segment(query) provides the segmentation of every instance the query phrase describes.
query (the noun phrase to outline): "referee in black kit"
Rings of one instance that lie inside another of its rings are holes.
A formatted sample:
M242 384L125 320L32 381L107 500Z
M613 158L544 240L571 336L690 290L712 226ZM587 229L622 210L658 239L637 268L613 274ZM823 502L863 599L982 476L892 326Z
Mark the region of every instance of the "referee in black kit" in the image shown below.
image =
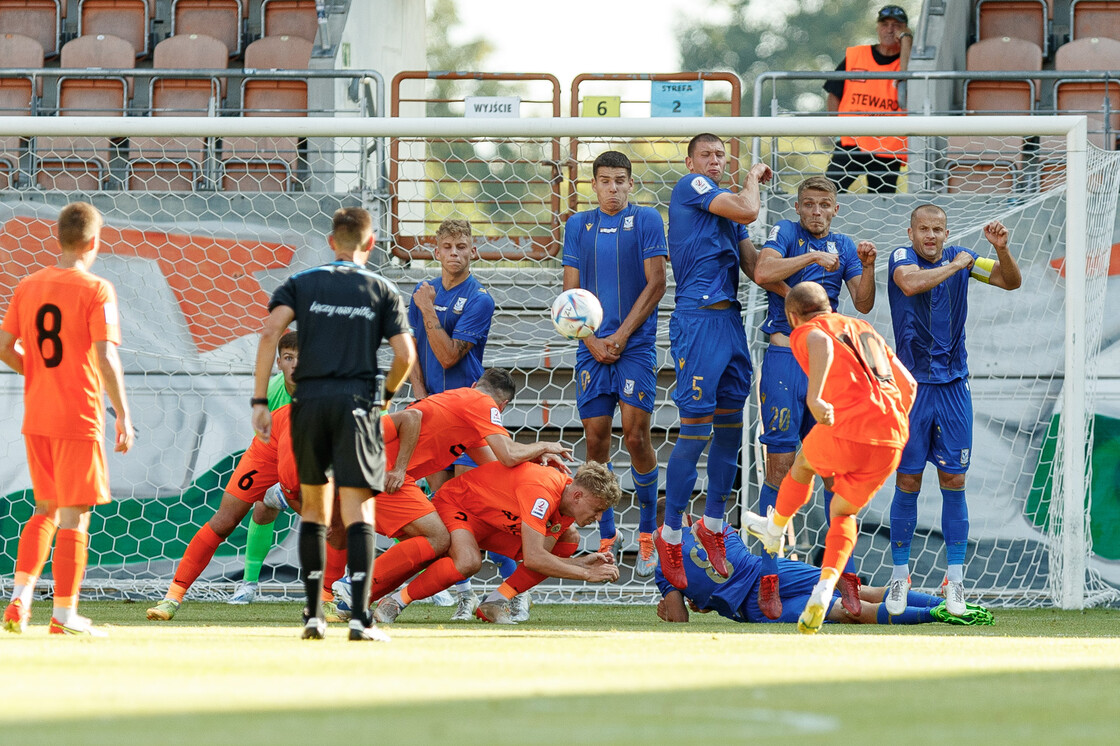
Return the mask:
M301 486L302 506L299 551L307 599L304 617L303 639L322 639L327 626L320 605L326 554L325 542L333 503L327 475L332 470L348 541L348 569L353 585L353 615L350 622L349 640L389 640L374 624L368 608L374 550L373 495L382 490L385 471L384 449L380 428L380 412L406 378L416 358L405 305L394 284L364 266L374 246L372 218L366 210L352 207L336 210L328 242L336 257L333 262L292 275L273 294L257 351L251 421L257 436L267 443L271 428L271 414L266 402L267 385L279 338L293 321L297 321L300 364L294 375L296 386L291 413L291 438ZM377 350L386 338L395 355L380 392Z

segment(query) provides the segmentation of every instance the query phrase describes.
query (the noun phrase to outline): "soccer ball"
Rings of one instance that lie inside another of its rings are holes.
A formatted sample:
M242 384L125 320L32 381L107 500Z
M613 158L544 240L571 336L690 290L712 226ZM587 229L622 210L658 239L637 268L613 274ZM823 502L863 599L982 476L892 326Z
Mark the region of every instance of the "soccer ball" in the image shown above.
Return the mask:
M557 331L563 336L570 339L581 339L593 335L601 324L603 316L602 306L594 294L584 289L577 288L562 292L553 303L551 311L551 319Z

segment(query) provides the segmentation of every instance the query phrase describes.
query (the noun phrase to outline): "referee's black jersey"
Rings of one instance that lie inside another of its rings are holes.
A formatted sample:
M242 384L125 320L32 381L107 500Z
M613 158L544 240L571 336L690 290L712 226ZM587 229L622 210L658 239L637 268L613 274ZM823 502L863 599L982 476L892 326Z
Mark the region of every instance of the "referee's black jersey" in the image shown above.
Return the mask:
M377 353L382 340L410 332L406 307L395 285L377 273L349 261L336 261L291 275L273 294L269 304L269 311L282 305L293 309L298 327L299 364L294 373L298 396L302 398L337 393L359 393L374 394L373 385L378 374Z

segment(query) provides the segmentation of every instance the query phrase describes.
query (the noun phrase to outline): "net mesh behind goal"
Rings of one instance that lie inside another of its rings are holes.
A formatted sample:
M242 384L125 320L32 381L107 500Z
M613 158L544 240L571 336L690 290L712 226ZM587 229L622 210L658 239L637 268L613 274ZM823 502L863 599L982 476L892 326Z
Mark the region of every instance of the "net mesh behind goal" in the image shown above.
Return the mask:
M288 274L328 259L324 238L333 208L361 204L375 211L389 234L381 268L405 293L440 271L427 252L438 221L451 216L472 220L481 256L473 271L497 302L485 363L512 369L521 388L504 419L518 440L561 439L584 454L572 375L576 346L554 334L546 310L561 287L560 229L571 210L591 207L590 162L605 149L623 150L634 163L633 201L667 212L670 190L685 171L686 124L669 121L657 136L621 137L583 121L566 133L527 121L518 135L440 136L432 132L370 132L370 138L308 137L305 151L325 154L298 190L284 192L0 191L0 280L7 298L20 278L51 260L50 231L59 207L78 197L92 200L106 215L106 246L95 270L116 284L124 318L122 357L138 432L137 450L110 460L114 504L94 510L88 589L148 596L162 594L187 542L217 507L236 460L251 438L247 408L256 336L269 294ZM1070 558L1062 543L1063 399L1066 385L1066 310L1073 301L1085 307L1087 430L1120 445L1120 391L1104 374L1120 329L1103 311L1116 209L1118 155L1093 149L1085 175L1088 261L1084 297L1071 299L1067 288L1067 176L1064 139L1025 132L1007 137L971 136L960 118L957 135L975 142L969 164L954 156L944 120L916 121L902 194L842 193L834 230L877 244L877 301L867 320L891 340L885 266L891 249L907 244L908 215L916 205L931 201L947 211L952 242L994 257L981 228L995 218L1007 225L1025 282L1013 293L972 283L967 334L975 413L973 454L967 489L972 529L966 574L969 588L990 603L1040 606L1059 594L1054 581ZM817 134L741 140L734 182L739 184L753 149L776 167L779 179L764 194L764 212L750 230L759 246L776 220L794 218L795 184L827 167L831 120L798 120ZM19 527L30 513L30 489L20 440L21 380L1 373L0 480L8 497L0 515L0 575L11 576ZM639 515L617 418L611 454L626 493L617 520L623 538L622 577L617 584L595 587L569 581L545 583L538 597L555 600L647 601L658 596L654 582L633 575ZM1120 541L1102 528L1116 496L1098 480L1084 511L1084 595L1090 604L1115 597ZM914 586L936 589L945 570L936 475L926 470L912 560ZM863 514L855 557L860 575L878 585L888 576L891 481ZM672 278L660 307L658 395L653 416L653 439L662 474L677 433L667 329L673 294ZM295 516L282 514L262 578L262 591L275 598L298 598ZM245 525L225 542L190 597L223 598L241 576ZM764 455L757 441L760 410L752 397L741 481L728 519L737 525L740 506L756 509ZM374 134L400 134L376 151L390 153L392 180L384 190L362 190L354 166L370 153ZM816 562L823 544L823 515L819 495L797 522L797 556ZM765 340L757 331L766 305L763 292L743 279L740 294L757 373ZM597 548L599 534L591 527L583 531L583 549ZM1102 445L1089 438L1087 453L1094 468ZM331 163L347 165L348 172L322 173ZM840 311L856 314L844 290ZM486 564L479 578L490 583L496 573ZM701 501L705 484L703 462L696 494ZM273 137L290 136L279 121Z

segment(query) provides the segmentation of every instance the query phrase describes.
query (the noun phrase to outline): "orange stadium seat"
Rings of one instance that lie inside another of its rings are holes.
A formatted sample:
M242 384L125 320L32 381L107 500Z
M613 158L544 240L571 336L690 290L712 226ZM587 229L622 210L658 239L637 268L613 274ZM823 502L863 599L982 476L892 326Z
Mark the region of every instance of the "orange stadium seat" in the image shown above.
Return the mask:
M206 149L206 138L169 138L135 137L130 139L128 189L140 190L191 191L202 181ZM225 78L178 78L161 76L152 79L150 85L151 116L217 116L227 87ZM153 53L153 69L183 70L225 68L229 52L222 42L209 36L197 34L182 34L167 38L158 44Z
M35 39L42 46L45 56L52 57L58 54L61 23L60 19L64 16L59 0L0 0L0 32L18 34Z
M264 0L262 4L263 36L276 36L285 35L296 36L314 42L318 31L318 20L315 0Z
M1004 193L1013 191L1022 168L1024 137L951 136L948 141L947 154L949 191L979 191ZM964 107L966 115L1024 114L1034 110L1039 91L1038 81L1020 76L1000 80L971 79L964 82ZM966 66L968 71L1040 71L1042 66L1042 51L1036 43L1006 36L981 40L967 49Z
M79 35L111 34L132 43L136 57L147 57L149 53L149 45L151 21L155 12L155 0L79 0Z
M1088 0L1072 0L1070 11L1070 27L1072 40L1088 37L1105 37L1120 40L1120 2L1112 1Z
M980 0L976 3L975 18L976 39L980 41L995 37L1009 37L1022 39L1037 44L1045 57L1049 57L1049 23L1052 13L1049 3L1045 0Z
M35 99L42 95L42 79L37 79L37 86L30 77L0 77L0 116L31 116ZM39 68L43 66L44 54L42 46L35 39L17 34L2 34L0 38L0 70L18 68ZM23 144L19 136L0 136L0 189L8 189L18 183L19 160Z
M296 137L269 137L257 138L227 137L222 140L222 188L227 190L250 191L286 191L291 188L298 155L299 143ZM242 81L241 108L242 116L304 116L308 105L307 81L303 79L284 79L253 76ZM313 42L294 36L265 36L246 47L245 68L263 72L269 70L307 70L310 64Z
M187 34L206 34L218 39L226 45L229 56L238 56L242 49L242 28L247 8L240 0L172 0L172 35Z
M112 141L107 137L51 137L41 136L36 139L36 182L41 188L86 191L102 188L108 181ZM132 94L132 78L105 76L69 76L58 79L58 114L62 116L124 116L130 103ZM61 51L61 67L80 69L127 69L135 66L135 53L130 43L115 36L101 34L80 37L67 43Z
M1120 132L1120 80L1076 80L1077 71L1120 71L1120 41L1109 38L1088 37L1075 40L1060 47L1055 55L1055 70L1069 72L1069 77L1058 80L1055 84L1054 95L1055 109L1060 113L1086 114L1090 141L1105 149L1115 149L1117 145L1117 136ZM1107 123L1105 119L1106 101L1110 112Z

